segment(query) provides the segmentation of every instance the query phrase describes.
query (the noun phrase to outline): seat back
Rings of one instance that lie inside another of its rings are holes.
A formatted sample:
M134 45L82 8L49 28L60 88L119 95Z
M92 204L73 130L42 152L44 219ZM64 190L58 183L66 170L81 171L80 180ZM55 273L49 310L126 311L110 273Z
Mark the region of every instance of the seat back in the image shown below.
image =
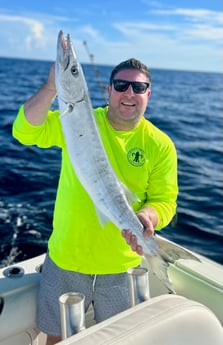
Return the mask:
M197 344L208 345L213 344L218 345L223 344L223 330L221 324L213 313L208 308L201 304L180 296L172 295L163 295L149 300L123 312L105 321L83 331L61 342L60 345L103 345L129 345L133 344L142 345L180 345Z

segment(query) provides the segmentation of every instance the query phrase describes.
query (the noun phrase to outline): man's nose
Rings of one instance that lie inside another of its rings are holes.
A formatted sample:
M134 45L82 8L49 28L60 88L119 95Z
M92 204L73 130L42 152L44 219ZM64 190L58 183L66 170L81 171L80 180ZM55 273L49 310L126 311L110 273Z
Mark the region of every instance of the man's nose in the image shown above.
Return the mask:
M128 89L124 92L126 93L131 94L135 94L134 93L132 86L133 85L129 85Z

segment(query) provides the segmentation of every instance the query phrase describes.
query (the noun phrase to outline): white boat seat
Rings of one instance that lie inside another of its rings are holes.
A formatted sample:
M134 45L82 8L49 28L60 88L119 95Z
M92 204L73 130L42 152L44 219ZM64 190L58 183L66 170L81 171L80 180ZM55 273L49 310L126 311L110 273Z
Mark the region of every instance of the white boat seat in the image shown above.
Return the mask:
M135 344L140 345L186 345L191 344L195 345L199 344L206 345L223 345L223 328L213 312L203 305L183 297L175 295L163 295L151 299L121 313L103 322L89 328L59 343L62 345L127 345Z

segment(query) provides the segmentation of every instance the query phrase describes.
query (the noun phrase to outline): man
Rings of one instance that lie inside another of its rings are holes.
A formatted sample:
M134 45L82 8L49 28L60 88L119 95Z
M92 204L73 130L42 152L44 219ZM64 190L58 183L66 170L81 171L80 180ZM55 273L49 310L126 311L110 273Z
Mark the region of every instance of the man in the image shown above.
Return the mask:
M54 344L60 340L60 322L58 298L64 293L70 291L82 292L85 296L85 311L93 302L96 323L129 308L129 299L126 269L140 265L142 249L137 243L137 239L132 234L130 229L123 229L121 237L120 230L109 221L103 229L99 222L92 202L78 180L69 159L59 117L59 111L50 111L49 109L56 95L53 65L46 83L21 107L13 126L13 135L22 143L28 145L37 145L44 148L56 145L62 149L62 162L60 178L54 212L53 229L48 245L48 252L43 268L40 287L38 310L38 327L48 335L47 345ZM177 160L175 147L170 138L151 123L144 116L151 90L151 78L148 68L137 59L130 59L121 63L112 71L108 88L109 103L107 107L94 109L95 117L104 146L114 170L122 181L140 200L133 205L135 211L144 227L144 236L150 236L154 231L163 228L170 222L176 211L177 185Z

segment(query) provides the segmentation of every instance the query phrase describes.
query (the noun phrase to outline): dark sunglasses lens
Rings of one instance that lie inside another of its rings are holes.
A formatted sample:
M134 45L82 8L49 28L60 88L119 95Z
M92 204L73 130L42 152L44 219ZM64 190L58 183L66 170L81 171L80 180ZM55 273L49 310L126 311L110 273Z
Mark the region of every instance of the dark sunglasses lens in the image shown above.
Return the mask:
M140 82L132 82L132 85L134 93L141 94L145 93L148 87L149 87L148 83Z
M125 92L128 88L130 84L128 81L117 80L113 80L113 84L116 91L121 92Z

